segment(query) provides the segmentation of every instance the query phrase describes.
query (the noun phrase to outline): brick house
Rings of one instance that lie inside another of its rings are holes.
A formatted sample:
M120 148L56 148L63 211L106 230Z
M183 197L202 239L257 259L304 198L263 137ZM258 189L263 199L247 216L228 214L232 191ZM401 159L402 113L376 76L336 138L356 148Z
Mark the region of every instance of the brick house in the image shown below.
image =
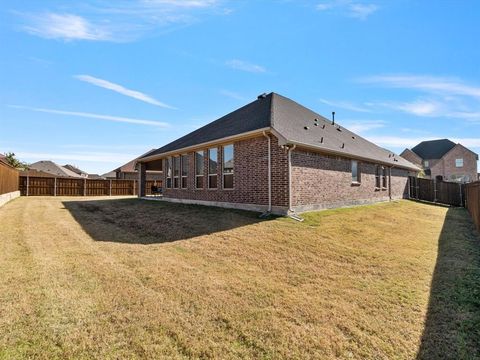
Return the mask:
M403 158L417 165L423 169L426 178L448 181L469 182L477 180L477 162L479 158L477 154L460 144L457 144L447 139L424 141L417 145L411 149L406 149L400 154Z
M335 207L376 202L402 198L406 196L408 176L419 171L418 167L406 160L366 140L316 113L281 95L272 93L260 95L255 101L164 146L137 160L140 171L140 196L145 196L145 175L148 170L163 169L164 178L163 199L168 201L209 205L286 214Z

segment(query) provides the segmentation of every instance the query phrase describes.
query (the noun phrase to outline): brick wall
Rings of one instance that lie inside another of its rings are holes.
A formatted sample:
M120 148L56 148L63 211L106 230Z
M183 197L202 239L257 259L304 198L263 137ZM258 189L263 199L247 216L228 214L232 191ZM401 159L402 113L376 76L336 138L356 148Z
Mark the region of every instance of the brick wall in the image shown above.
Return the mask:
M422 161L422 159L415 153L411 150L409 149L405 149L400 155L400 156L414 164L418 165L423 166Z
M439 162L440 164L434 168L432 168L432 179L437 175L443 175L445 180L453 180L453 176L457 177L460 176L468 176L470 181L475 181L477 178L477 162L475 154L474 154L463 146L458 143L454 148L447 153ZM459 168L456 167L455 160L461 158L463 159L463 167Z
M389 189L375 189L375 174L376 164L359 162L361 177L360 185L352 184L351 163L350 159L300 150L293 150L292 157L292 206L299 211L335 207L389 200ZM400 169L392 169L391 176L391 196L395 199L405 197L408 191L407 184L409 171Z
M234 189L223 189L223 177L221 173L223 161L222 154L222 146L218 146L218 160L217 189L208 189L208 164L207 149L203 149L204 157L204 189L195 189L195 175L194 152L187 153L189 164L189 168L186 189L173 189L164 188L164 196L168 198L196 200L204 201L262 205L268 207L268 141L264 136L257 137L234 142ZM272 205L278 207L286 207L288 200L288 167L287 156L284 150L279 147L276 138L272 136ZM166 184L166 170L164 184Z

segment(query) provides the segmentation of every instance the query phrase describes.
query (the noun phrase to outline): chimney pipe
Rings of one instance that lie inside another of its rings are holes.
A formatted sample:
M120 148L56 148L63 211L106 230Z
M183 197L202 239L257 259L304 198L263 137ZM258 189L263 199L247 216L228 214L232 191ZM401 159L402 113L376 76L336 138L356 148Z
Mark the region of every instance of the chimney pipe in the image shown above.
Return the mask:
M332 125L335 125L335 111L333 111L332 114Z

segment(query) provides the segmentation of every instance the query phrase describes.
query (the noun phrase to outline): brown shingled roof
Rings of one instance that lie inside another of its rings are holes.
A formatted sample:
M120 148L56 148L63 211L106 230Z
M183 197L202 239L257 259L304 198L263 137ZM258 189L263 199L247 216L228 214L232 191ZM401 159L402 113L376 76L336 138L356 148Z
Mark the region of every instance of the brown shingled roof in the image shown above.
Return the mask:
M290 99L275 93L259 96L258 99L226 115L221 118L174 141L144 156L140 160L175 151L212 141L257 130L269 128L279 137L282 143L306 147L329 153L362 159L414 170L419 170L417 166L390 151L376 145L360 136L355 134L338 124L332 125L331 121Z

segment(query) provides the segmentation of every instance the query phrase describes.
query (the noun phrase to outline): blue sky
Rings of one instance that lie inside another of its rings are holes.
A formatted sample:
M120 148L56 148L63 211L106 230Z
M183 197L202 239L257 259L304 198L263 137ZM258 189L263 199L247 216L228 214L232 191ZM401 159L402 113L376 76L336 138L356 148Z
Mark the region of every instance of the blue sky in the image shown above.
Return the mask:
M335 110L337 122L382 146L398 152L423 140L437 138L450 138L480 153L480 15L480 1L341 0L295 1L160 0L22 1L0 1L0 152L14 151L22 160L29 162L45 159L74 164L89 172L104 173L149 150L158 147L255 99L259 93L274 91L288 97L328 117Z

